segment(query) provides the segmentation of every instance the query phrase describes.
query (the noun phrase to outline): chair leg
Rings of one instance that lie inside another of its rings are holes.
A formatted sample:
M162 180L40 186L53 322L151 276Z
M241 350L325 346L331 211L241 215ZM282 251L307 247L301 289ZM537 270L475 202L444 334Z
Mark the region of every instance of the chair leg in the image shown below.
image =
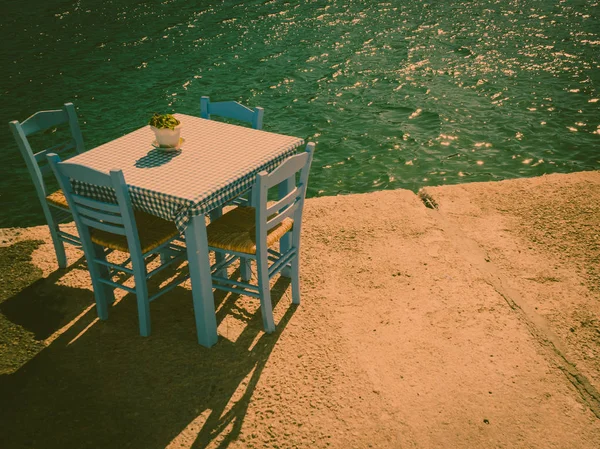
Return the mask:
M150 312L147 282L147 274L145 264L143 258L135 257L132 254L132 264L134 273L135 287L137 303L140 335L146 337L151 335L151 329Z
M167 254L164 252L159 252L160 260L161 265L162 265L168 262L169 258L168 254Z
M297 254L291 262L291 275L292 297L292 304L300 304L301 298L300 292L299 271L299 258Z
M49 227L57 259L58 265L60 269L65 269L67 266L67 261L64 243L60 238L58 233L59 229L57 224L49 224Z
M209 213L210 220L211 222L217 219L223 215L223 211L221 207L220 207L213 210ZM215 252L215 262L218 263L222 261L223 261L225 256L221 253L219 252ZM226 278L228 276L227 273L227 269L223 269L216 273L214 273L218 276Z
M271 300L269 279L268 270L268 264L266 256L257 258L258 278L258 284L260 296L261 312L265 332L270 333L274 332L275 328L272 305Z
M290 192L295 188L295 175L294 175L279 184L278 190L279 198L283 198ZM288 231L280 240L280 253L283 254L291 248L292 244L292 233ZM286 277L291 277L290 269L286 266L281 270L280 275Z
M101 247L97 248L97 244L90 247L84 248L86 256L88 268L92 282L98 317L102 320L108 320L108 302L107 285L99 281L102 279L102 274L94 260L99 251L103 251Z
M300 304L301 300L300 285L299 275L300 255L301 222L301 209L294 217L294 228L292 232L287 234L291 234L291 243L296 251L295 255L291 262L290 273L292 288L292 304Z
M114 293L114 289L108 285L101 283L102 289L102 293L108 305L114 303L115 299ZM110 279L110 268L101 264L97 264L97 269L100 276L104 279ZM106 261L106 256L103 248L98 245L94 245L93 247L95 258Z
M99 320L108 320L108 305L105 297L102 291L103 286L100 282L96 281L92 277L92 283L93 287L97 313Z
M292 232L287 232L289 233L284 234L280 241L280 254L284 254L291 248L292 244ZM290 266L286 266L281 270L280 275L284 277L291 277L291 271L289 267Z
M252 279L251 259L242 257L240 259L240 272L242 281L248 282ZM250 189L250 193L248 196L247 204L244 204L244 206L255 207L255 206L252 200L252 192Z
M250 281L252 276L251 263L251 259L241 257L240 260L240 269L241 277L244 282L246 282Z

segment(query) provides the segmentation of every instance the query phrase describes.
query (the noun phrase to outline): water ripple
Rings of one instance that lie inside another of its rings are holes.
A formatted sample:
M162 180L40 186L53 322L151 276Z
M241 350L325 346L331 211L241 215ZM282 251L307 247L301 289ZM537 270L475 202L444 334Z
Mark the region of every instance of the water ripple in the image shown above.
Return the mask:
M308 195L325 195L461 182L489 180L600 168L600 72L597 55L600 44L598 1L548 2L541 0L511 1L434 2L415 0L378 2L321 0L297 4L279 0L195 5L183 0L169 0L156 4L110 0L87 7L65 7L64 1L50 0L36 11L29 11L16 2L8 2L1 29L8 46L3 46L2 119L24 119L36 110L54 108L67 101L75 101L88 149L144 125L153 111L198 114L200 96L209 95L216 100L231 99L265 107L265 129L306 138L318 142ZM7 206L13 216L40 219L33 189L22 169L22 161L7 132L0 136L6 150L0 185L0 195L17 190Z

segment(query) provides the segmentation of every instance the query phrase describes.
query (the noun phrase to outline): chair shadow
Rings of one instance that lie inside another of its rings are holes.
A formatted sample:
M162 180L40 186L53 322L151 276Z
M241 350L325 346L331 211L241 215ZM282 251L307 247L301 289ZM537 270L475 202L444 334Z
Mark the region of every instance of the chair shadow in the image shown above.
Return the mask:
M32 263L32 253L44 242L40 240L24 240L5 247L0 247L0 269L2 281L0 288L0 376L12 372L20 367L46 347L45 340L52 336L74 320L93 304L93 296L91 290L66 287L62 286L59 282L63 276L72 277L74 269L86 269L83 256L65 269L57 270L44 279L42 269Z
M34 335L34 339L40 341L49 337L80 314L94 302L93 292L88 289L69 287L57 284L60 279L75 269L87 270L84 256L64 269L58 270L52 273L46 278L39 279L28 285L9 298L0 303L0 312L13 323L26 329Z
M1 415L0 428L4 447L85 448L120 448L211 447L225 448L238 436L254 391L275 344L296 310L296 306L290 305L272 335L263 333L260 309L236 314L236 319L244 321L244 328L233 342L221 336L217 344L209 349L198 345L190 290L179 286L152 304L152 337L139 337L135 295L129 294L112 307L107 321L98 321L95 308L83 313L78 320L47 347L12 374L0 376ZM7 314L42 337L58 325L57 315L48 314L50 324L42 323L45 312L35 312L36 318L26 317L26 311L52 301L57 301L57 309L81 309L81 303L92 304L92 291L62 286L45 279L34 284L5 301ZM216 292L214 299L219 323L238 308L237 295ZM289 279L280 278L272 289L273 307L279 302L289 285Z
M34 334L34 339L39 341L47 339L63 326L67 324L78 316L83 310L94 302L93 292L87 289L68 287L54 284L46 278L35 282L14 296L3 302L0 306L0 312L13 323L21 326Z
M152 149L143 157L139 159L135 162L135 167L140 168L151 168L160 166L164 165L168 163L173 159L181 154L181 150L169 152L163 151L156 149Z

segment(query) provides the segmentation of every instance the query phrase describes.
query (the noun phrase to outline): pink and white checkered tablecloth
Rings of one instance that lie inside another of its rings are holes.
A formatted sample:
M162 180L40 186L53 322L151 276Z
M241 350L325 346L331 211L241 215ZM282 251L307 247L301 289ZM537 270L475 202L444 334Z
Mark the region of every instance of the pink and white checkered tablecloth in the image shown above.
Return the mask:
M303 144L303 139L219 122L181 114L174 114L182 123L181 137L185 140L180 151L169 153L153 148L154 134L148 125L124 136L69 159L69 163L76 163L107 173L112 169L122 169L124 174L134 208L175 222L180 231L184 232L191 217L208 212L234 198L254 184L258 172L274 170L283 160L295 153L297 148ZM96 186L86 184L75 186L78 193L103 199L114 198L113 194Z

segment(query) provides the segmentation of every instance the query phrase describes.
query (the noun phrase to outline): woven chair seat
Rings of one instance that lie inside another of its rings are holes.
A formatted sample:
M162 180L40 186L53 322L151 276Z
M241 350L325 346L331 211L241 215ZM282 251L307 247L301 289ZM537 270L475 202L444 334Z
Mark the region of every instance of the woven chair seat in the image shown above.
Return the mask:
M251 207L239 207L228 212L208 225L207 230L208 245L225 250L229 250L249 254L256 254L255 208ZM293 220L290 218L285 218L280 224L268 231L267 240L267 246L270 247L283 237L284 234L293 229Z
M65 209L69 209L68 203L66 198L62 190L58 190L53 193L47 196L46 198L47 202L55 206Z
M142 253L146 253L166 242L179 234L179 232L174 223L143 212L135 212L135 217ZM92 242L105 247L124 252L129 252L129 248L127 242L127 237L111 233L97 229L91 228L90 233Z

